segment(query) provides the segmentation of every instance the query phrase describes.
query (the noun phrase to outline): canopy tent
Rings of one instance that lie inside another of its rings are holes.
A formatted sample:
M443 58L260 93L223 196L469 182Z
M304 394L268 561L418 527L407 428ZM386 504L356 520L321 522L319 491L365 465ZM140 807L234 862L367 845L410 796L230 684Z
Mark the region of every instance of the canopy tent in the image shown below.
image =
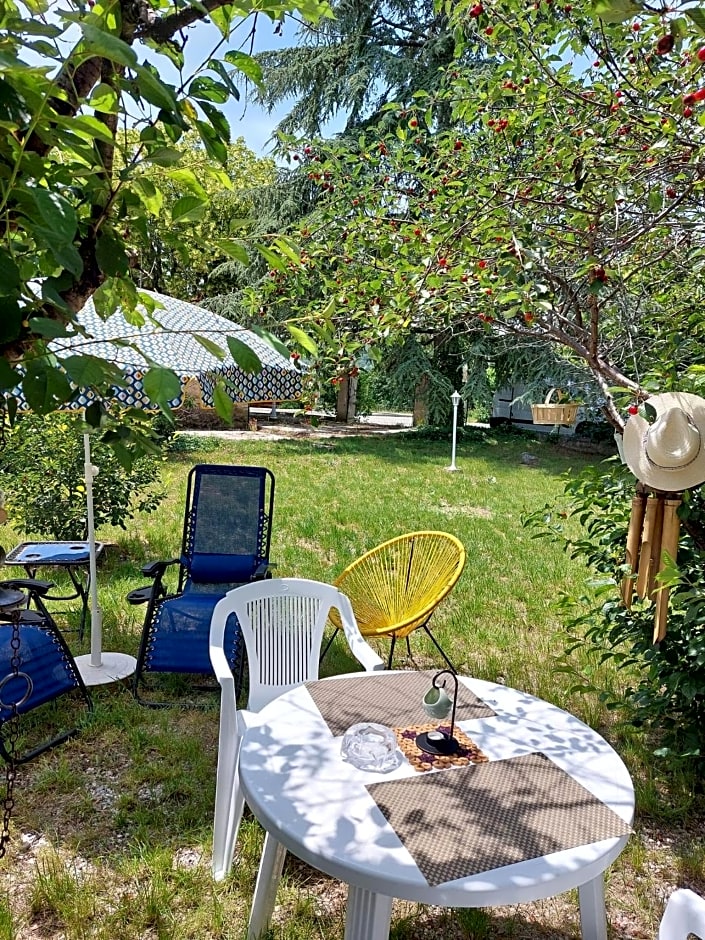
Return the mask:
M182 394L168 404L173 408L182 406L185 391L196 380L199 386L203 405L212 407L215 386L220 379L233 402L278 402L298 399L302 392L301 374L297 366L256 334L197 305L154 292L141 291L156 300L156 308L151 316L144 314L144 322L140 327L130 322L120 310L105 319L99 316L91 299L75 318L81 331L53 340L49 346L59 359L71 355L92 355L109 361L120 368L126 379L125 384L114 388L111 398L118 406L156 410L158 406L149 399L143 388L144 373L154 365L171 369L181 380ZM136 660L127 654L102 652L102 617L97 594L96 553L93 507L93 478L98 472L91 459L89 434L84 439L87 506L87 536L90 552L91 653L76 660L85 683L91 685L115 681L134 672ZM262 367L247 371L238 365L228 350L227 337L233 338L260 361ZM89 405L95 396L90 390L79 389L67 408L80 409ZM218 346L225 353L221 359L206 347ZM202 338L206 345L195 338L194 333Z
M140 328L129 322L119 309L104 321L97 313L92 300L88 301L76 319L86 335L76 334L54 340L50 347L59 357L71 354L93 355L110 361L119 366L129 378L126 388L115 390L115 400L127 407L155 408L143 391L142 374L152 364L172 369L185 383L194 377L200 385L204 405L212 407L214 387L219 378L225 381L229 397L235 402L288 401L299 398L302 390L300 370L258 335L195 304L150 291L142 291L158 303L152 319L148 317ZM256 355L262 366L260 371L246 372L234 360L227 347L227 337L233 338ZM221 360L195 338L194 334L221 348L225 354ZM79 408L89 404L92 396L88 393L79 395L71 406ZM179 398L172 406L182 404Z

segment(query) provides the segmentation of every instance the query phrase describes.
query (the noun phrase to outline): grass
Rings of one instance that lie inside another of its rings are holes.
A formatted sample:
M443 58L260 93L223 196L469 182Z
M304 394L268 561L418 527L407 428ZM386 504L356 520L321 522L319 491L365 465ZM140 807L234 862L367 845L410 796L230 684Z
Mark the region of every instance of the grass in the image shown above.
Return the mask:
M554 668L563 643L555 599L563 591L579 593L588 572L554 545L534 540L521 523L522 515L557 497L562 488L562 474L589 458L565 454L549 440L490 433L473 434L459 443L457 459L460 472L447 474L448 442L426 440L416 434L322 440L224 442L175 454L162 466L168 497L155 514L134 520L125 530L104 528L97 535L111 544L99 571L100 599L104 614L104 648L137 654L143 609L127 606L124 595L142 582L138 569L145 561L179 554L186 474L195 461L261 464L275 472L276 490L272 553L279 574L331 580L354 558L385 539L416 529L442 529L457 535L469 551L466 568L455 589L433 618L434 634L463 672L519 687L568 708L613 741L634 775L640 813L636 833L608 877L608 911L617 938L654 936L665 885L705 889L705 856L696 826L704 811L689 781L666 773L651 760L640 735L604 710L598 698L570 694L570 677ZM136 704L127 685L117 684L94 690L95 712L82 718L81 736L19 770L10 849L0 865L0 940L101 938L243 940L261 845L262 831L250 816L244 820L232 877L217 885L210 878L210 848L218 725L217 699L204 711L146 709ZM423 937L425 929L445 938L523 937L568 939L578 937L576 898L568 897L510 909L452 912L395 903L393 938ZM342 936L344 897L336 883L293 859L287 861L271 937L283 940L331 940ZM439 657L422 632L411 637L415 665L437 665ZM596 663L585 648L579 662L596 670L592 677L617 688L622 678ZM324 663L326 673L351 668L342 643ZM0 526L0 543L8 547L25 537ZM76 653L87 652L88 645L67 634ZM521 463L526 450L539 458L536 466ZM401 645L394 665L407 665ZM59 717L73 719L68 703Z

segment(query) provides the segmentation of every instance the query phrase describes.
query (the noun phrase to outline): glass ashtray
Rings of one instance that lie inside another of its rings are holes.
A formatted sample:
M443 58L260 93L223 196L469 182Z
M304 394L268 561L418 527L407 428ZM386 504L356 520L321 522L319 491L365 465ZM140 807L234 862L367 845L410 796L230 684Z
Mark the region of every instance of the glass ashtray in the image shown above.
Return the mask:
M341 744L341 753L342 759L350 763L358 769L384 773L395 769L401 762L402 758L397 746L396 736L392 729L380 724L369 722L363 722L352 726L345 732Z

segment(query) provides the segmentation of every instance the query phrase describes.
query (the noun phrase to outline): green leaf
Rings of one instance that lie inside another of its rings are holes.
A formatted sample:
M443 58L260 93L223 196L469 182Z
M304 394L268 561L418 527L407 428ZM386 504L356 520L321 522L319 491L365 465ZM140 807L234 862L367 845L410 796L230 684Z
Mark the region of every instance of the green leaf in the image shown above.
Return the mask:
M172 87L164 83L155 73L152 66L144 65L135 68L137 85L142 96L150 103L168 112L178 112L178 104Z
M116 63L132 68L137 68L137 56L133 48L116 36L102 30L88 22L82 20L77 23L82 31L87 44L93 52Z
M184 153L174 148L162 147L148 153L145 157L145 161L161 166L166 167L172 166L178 163L182 160Z
M313 355L317 355L318 348L314 340L309 335L299 328L290 323L286 323L287 328L291 334L293 339L304 349Z
M120 239L116 237L114 233L104 228L96 244L96 257L102 271L109 276L120 276L129 274L129 262L124 245Z
M205 102L201 102L201 106L204 112L207 116L213 129L220 140L230 144L231 136L231 131L229 122L221 110Z
M165 407L170 400L180 397L181 393L181 381L171 369L156 366L149 369L143 377L143 389L151 401Z
M689 17L691 20L701 33L705 33L705 11L700 7L694 7L683 11L685 16Z
M164 199L162 191L156 187L152 181L143 176L135 179L132 184L134 189L139 193L142 202L148 212L157 218L160 214L162 209Z
M629 18L638 15L643 12L641 6L631 0L597 0L593 6L593 13L598 16L606 23L620 23Z
M249 265L249 257L246 250L242 244L232 239L218 239L214 242L214 246L218 248L231 258L245 265Z
M260 372L262 368L262 363L258 356L250 346L235 336L227 336L227 343L231 356L239 368L246 373L250 374Z
M256 243L256 248L268 263L271 268L280 271L286 271L286 263L280 255L262 243Z
M38 414L47 414L69 400L73 396L73 391L66 376L59 368L48 365L45 360L35 360L28 365L26 373L22 381L22 390L26 400L31 409Z
M197 178L193 170L186 168L177 168L170 171L168 175L171 180L180 188L182 188L205 201L209 198L207 192Z
M197 99L222 104L228 101L230 94L228 88L221 83L206 75L202 75L196 77L191 83L188 89L188 94Z
M125 378L121 370L112 363L94 356L75 354L61 358L61 364L73 384L80 389L85 389L93 387L102 387L114 384L124 386Z
M11 255L4 249L0 247L0 294L7 295L14 293L16 288L20 286L20 274L19 269Z
M228 153L227 148L221 139L217 137L213 128L208 124L202 121L196 121L196 127L209 157L225 166L228 160Z
M193 332L192 337L212 355L222 361L225 357L225 352L221 346L207 337Z
M250 331L254 333L268 343L272 348L286 359L289 359L290 355L290 351L286 345L277 337L269 331L259 326L251 326Z
M660 212L663 206L663 196L660 190L654 188L649 191L647 201L648 208L655 214Z
M639 410L642 417L651 425L656 419L658 415L656 409L647 400L642 406Z
M105 113L118 113L119 99L116 91L112 86L105 83L100 83L92 91L89 101L90 106L96 110Z
M224 57L225 61L232 65L258 87L262 87L263 79L263 75L261 65L251 56L236 50L231 50L226 53Z
M10 365L4 357L0 357L0 390L11 390L20 384L21 377Z
M43 317L31 317L29 322L31 331L36 334L50 339L67 336L69 333L64 323L54 319Z
M78 221L75 211L68 201L55 191L50 192L46 189L39 187L29 187L22 192L32 201L36 214L32 221L34 229L47 234L51 241L71 242L76 234Z
M229 394L222 379L218 379L213 391L213 399L216 412L221 419L228 423L232 423L233 405L233 401Z
M174 205L171 212L172 222L177 223L200 221L204 216L209 202L200 197L193 195L180 197Z
M300 256L293 244L283 237L277 237L273 243L279 250L283 254L296 264L300 264Z

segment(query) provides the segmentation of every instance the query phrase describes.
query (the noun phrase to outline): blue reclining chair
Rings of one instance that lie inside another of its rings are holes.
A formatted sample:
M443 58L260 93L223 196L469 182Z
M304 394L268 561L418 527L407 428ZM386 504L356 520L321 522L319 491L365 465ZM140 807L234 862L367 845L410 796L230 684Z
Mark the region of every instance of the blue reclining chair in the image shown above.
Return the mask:
M78 732L78 727L66 728L65 716L52 709L46 710L40 723L30 727L31 722L19 720L28 713L73 692L89 712L92 708L92 701L69 648L41 600L41 595L47 591L47 582L35 582L31 579L13 579L0 582L0 755L11 766L23 764L45 751L67 740ZM28 609L28 598L35 602L39 609ZM50 736L46 738L47 728L52 726Z
M157 707L176 703L172 699L165 701L144 698L145 673L176 673L200 676L213 676L209 653L209 633L213 607L227 592L237 586L269 576L269 558L275 482L272 472L262 467L218 465L197 465L189 472L181 556L175 560L153 562L142 569L144 574L155 579L151 585L131 591L127 600L132 604L148 603L134 680L134 695L141 704ZM243 644L237 620L233 617L226 635L227 656L234 674L243 675ZM163 580L168 566L179 564L178 586L175 593L169 594ZM191 699L178 704L199 704Z

